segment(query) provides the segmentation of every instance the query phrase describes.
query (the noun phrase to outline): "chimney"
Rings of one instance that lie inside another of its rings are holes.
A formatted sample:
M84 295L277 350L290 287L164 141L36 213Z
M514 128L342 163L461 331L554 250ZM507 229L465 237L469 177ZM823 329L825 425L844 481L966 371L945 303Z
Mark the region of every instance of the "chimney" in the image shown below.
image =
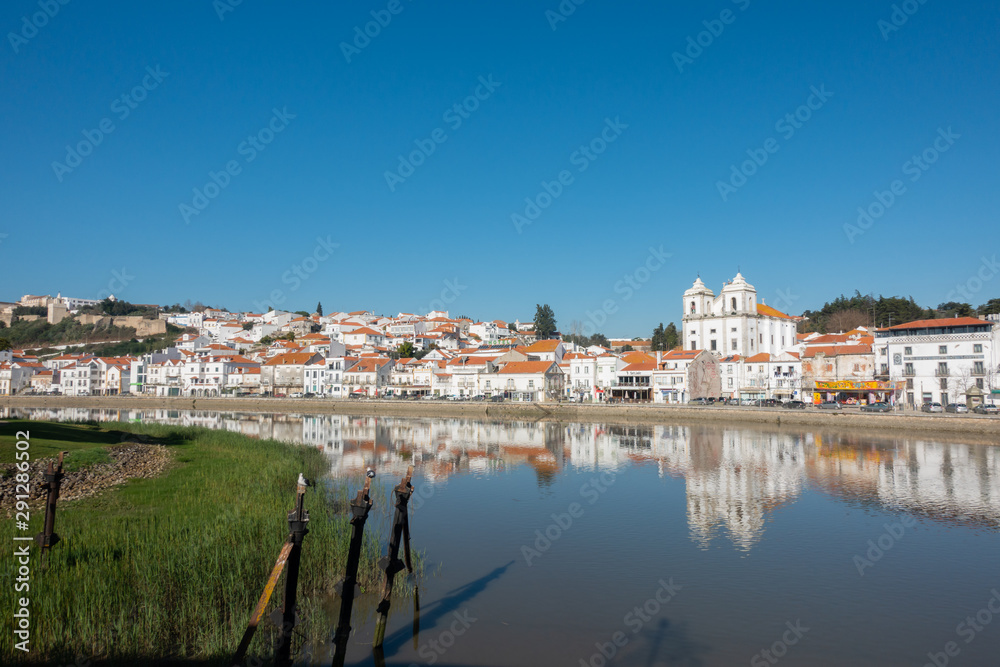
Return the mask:
M659 368L661 364L662 360L662 351L658 350L656 353L656 360L657 368Z

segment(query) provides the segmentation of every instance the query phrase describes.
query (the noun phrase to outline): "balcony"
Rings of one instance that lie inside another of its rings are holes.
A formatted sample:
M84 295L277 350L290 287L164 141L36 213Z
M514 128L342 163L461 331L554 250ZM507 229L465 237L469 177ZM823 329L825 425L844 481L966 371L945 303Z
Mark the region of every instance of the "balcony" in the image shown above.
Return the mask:
M935 376L938 377L948 377L950 376L950 372L946 369L937 369L935 372Z
M984 367L974 367L971 372L971 375L977 377L981 377L986 375Z

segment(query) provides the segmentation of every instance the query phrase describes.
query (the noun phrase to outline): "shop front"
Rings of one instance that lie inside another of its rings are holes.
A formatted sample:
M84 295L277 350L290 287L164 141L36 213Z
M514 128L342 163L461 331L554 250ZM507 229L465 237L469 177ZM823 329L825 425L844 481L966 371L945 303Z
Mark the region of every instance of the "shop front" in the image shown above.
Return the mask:
M878 402L894 404L902 387L902 383L891 381L816 381L812 396L814 404L818 404L827 401L833 401L849 405L863 405Z

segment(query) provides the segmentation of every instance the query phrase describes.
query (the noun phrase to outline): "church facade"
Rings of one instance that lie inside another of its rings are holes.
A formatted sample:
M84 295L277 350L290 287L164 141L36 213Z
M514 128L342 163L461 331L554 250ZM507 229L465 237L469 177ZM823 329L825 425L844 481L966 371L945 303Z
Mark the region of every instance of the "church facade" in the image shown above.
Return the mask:
M762 353L777 354L794 349L796 342L796 319L760 302L755 289L739 272L733 280L725 283L718 296L698 278L683 296L682 341L686 350L706 350L721 356L739 355L745 357Z

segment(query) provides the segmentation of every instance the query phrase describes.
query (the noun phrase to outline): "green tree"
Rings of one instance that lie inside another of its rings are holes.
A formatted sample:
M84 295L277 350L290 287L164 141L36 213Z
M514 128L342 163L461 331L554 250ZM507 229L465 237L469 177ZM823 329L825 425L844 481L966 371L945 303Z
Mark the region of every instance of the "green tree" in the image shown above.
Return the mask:
M536 313L534 319L535 335L538 340L550 339L556 332L556 321L554 313L548 304L540 305L536 304Z
M663 333L663 346L664 351L668 351L677 347L680 343L680 337L675 324L672 322L668 324Z
M319 316L323 316L323 310L322 303L318 301L316 308L316 312Z
M975 317L975 311L970 304L966 303L952 302L946 302L938 305L937 309L942 316L947 317Z
M295 314L308 318L312 315L306 311L302 310L298 311L295 311Z
M5 338L0 338L0 351L6 351L12 349L12 346L9 340Z
M252 329L254 324L250 322L246 322L242 324L242 328L244 331L248 331Z
M610 342L607 337L603 334L598 332L594 334L590 337L589 345L595 345L605 347L610 347Z
M627 352L634 351L634 349L631 345L627 344L621 348L621 352Z
M661 321L654 329L651 338L651 351L661 351L665 350L664 333L664 326Z
M986 303L979 306L978 313L981 316L1000 313L1000 298L993 298Z
M413 345L410 341L406 341L397 348L397 352L400 358L409 358L414 356L414 349Z
M517 332L517 327L515 322L510 322L507 327L510 332Z

